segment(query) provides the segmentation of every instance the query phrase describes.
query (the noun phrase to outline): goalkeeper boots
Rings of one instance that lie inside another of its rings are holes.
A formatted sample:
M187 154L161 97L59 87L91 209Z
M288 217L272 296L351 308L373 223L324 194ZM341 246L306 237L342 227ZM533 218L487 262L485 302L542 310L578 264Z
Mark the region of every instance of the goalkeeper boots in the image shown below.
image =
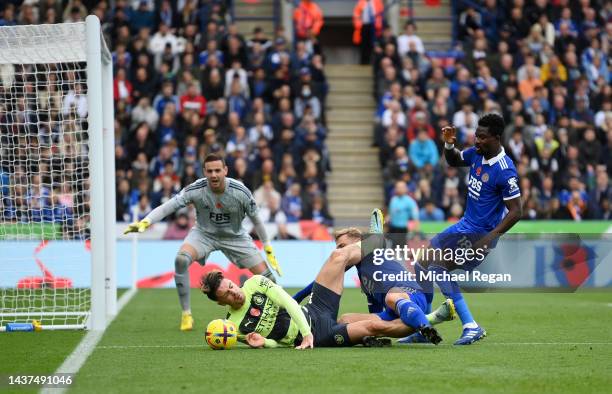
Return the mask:
M372 211L370 220L369 233L376 234L381 234L383 233L384 221L384 217L382 211L377 208Z
M191 312L183 312L182 315L180 329L182 331L191 331L193 328L194 320L192 316Z
M486 332L482 327L478 326L474 328L464 328L462 335L454 344L457 345L469 345L485 337L486 336Z

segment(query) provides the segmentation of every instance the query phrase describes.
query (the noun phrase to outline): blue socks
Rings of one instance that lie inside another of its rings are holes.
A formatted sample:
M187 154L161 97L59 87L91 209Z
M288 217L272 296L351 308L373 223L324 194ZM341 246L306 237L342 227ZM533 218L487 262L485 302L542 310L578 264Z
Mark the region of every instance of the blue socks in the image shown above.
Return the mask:
M312 291L313 285L314 285L314 281L313 281L303 289L297 292L293 297L293 299L297 301L299 303L308 296L309 296Z
M400 318L404 324L413 328L417 329L424 325L429 326L430 325L425 315L418 305L413 302L409 299L400 299L395 306L396 313L400 316Z
M463 297L457 282L450 280L443 280L441 281L436 281L442 293L447 297L452 299L454 303L456 311L459 316L464 327L474 328L478 326L472 316L467 304ZM429 267L429 271L433 273L435 277L441 277L448 274L448 270L443 267L433 265Z

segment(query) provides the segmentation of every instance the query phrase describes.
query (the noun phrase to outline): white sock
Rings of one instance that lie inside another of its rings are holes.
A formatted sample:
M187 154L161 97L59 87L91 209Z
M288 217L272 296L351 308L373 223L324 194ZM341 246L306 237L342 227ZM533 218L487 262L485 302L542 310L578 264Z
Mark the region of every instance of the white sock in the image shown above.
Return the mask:
M470 322L463 325L463 328L473 329L478 328L478 324L474 321L472 322Z
M183 315L187 314L191 314L191 309L188 309L183 311Z

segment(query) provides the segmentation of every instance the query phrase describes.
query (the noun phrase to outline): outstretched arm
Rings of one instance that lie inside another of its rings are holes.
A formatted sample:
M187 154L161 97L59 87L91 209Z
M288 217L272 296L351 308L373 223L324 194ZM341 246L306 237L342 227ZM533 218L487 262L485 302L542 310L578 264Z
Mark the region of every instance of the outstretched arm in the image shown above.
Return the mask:
M457 131L455 126L450 125L443 128L442 131L442 136L445 143L444 155L448 164L453 167L463 167L467 165L467 164L463 159L461 155L461 151L455 147L456 139L456 133Z
M279 346L275 340L266 338L260 334L255 332L252 332L244 336L240 335L238 338L239 341L248 345L253 348L275 348Z

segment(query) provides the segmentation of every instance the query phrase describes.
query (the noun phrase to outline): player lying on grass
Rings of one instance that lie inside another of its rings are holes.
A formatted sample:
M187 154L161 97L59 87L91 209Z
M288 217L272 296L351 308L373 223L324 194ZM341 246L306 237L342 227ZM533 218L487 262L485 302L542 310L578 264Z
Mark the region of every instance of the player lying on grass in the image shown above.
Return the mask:
M227 176L228 169L223 158L215 154L209 154L204 161L204 172L206 176L186 187L178 194L168 201L156 208L141 221L130 224L124 233L135 232L142 232L154 223L190 204L195 206L197 217L196 223L187 236L175 259L175 281L181 307L183 311L180 328L184 331L193 330L193 320L190 307L190 292L189 265L196 260L203 265L212 251L219 250L240 268L247 268L254 274L260 274L274 281L274 276L268 268L252 240L241 225L246 215L252 220L257 234L264 245L264 249L271 267L281 274L280 268L276 260L263 223L259 217L257 205L250 191L240 182Z
M428 323L432 325L454 319L455 314L452 300L447 299L439 309L428 315L413 312L415 307L422 312L427 306L426 296L415 281L403 280L376 280L376 272L396 278L401 277L406 270L398 261L384 259L383 264L373 264L373 257L371 253L355 264L358 273L362 290L367 297L369 313L350 313L342 315L338 322L343 323L352 323L364 320L392 321L399 318L407 326L416 328ZM335 241L338 249L360 242L362 238L362 232L355 228L347 228L335 232ZM374 209L371 215L370 226L370 236L383 233L384 218L380 209ZM299 302L312 291L313 282L293 297Z
M458 345L468 345L486 336L486 331L476 323L462 295L457 282L450 280L449 271L460 269L468 271L472 270L482 263L488 251L495 246L498 238L512 228L522 216L522 204L517 172L511 158L506 155L501 143L505 122L501 115L490 113L479 118L474 147L459 151L454 145L456 141L456 127L446 126L442 131L445 144L444 155L449 165L456 167L469 167L468 191L465 214L461 220L433 238L430 247L440 250L450 249L454 250L463 249L462 255L466 256L466 250L471 249L473 258L466 259L462 264L458 264L456 257L454 261L441 260L421 261L414 266L418 279L424 279L419 283L427 295L429 305L433 297L433 284L430 278L443 278L435 281L444 295L452 299L463 326L462 336L454 343ZM422 342L427 340L417 333L399 342ZM485 253L477 253L479 249ZM427 272L431 275L421 275Z
M376 340L375 336L401 337L416 330L436 345L441 339L436 331L427 320L422 311L410 298L407 293L398 293L403 312L410 323L410 328L399 319L391 321L375 320L365 320L348 323L338 323L337 318L346 268L359 263L362 259L361 242L356 242L334 250L321 269L315 280L308 304L302 307L287 293L279 286L261 276L255 276L246 281L242 288L227 278L220 271L213 271L203 276L201 286L202 292L219 304L229 306L228 319L235 323L240 334L245 335L246 342L253 347L269 347L297 345L299 349L318 347L350 346Z

